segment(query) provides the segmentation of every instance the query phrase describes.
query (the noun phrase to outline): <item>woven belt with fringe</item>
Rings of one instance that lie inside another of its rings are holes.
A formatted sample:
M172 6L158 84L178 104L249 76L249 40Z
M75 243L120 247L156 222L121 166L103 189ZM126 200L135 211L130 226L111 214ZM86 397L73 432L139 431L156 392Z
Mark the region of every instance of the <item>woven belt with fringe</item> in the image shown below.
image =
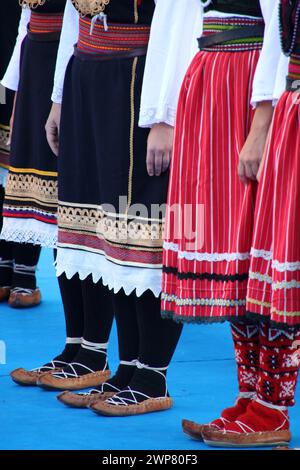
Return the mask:
M101 21L93 24L91 19L85 17L80 19L79 37L78 42L75 48L75 55L83 59L108 60L115 58L135 57L146 54L150 33L150 26L145 25L123 24L109 23L106 28Z

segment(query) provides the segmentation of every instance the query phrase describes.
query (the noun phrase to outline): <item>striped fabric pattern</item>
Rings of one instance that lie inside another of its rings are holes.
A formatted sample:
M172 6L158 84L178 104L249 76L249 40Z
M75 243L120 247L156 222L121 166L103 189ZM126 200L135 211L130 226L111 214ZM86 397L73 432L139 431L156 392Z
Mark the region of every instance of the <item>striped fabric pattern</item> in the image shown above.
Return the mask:
M199 52L193 61L186 75L181 91L177 116L174 150L172 161L165 232L162 298L162 315L186 322L205 322L222 321L245 315L247 283L256 190L256 183L245 185L239 179L237 170L239 154L248 134L254 112L250 104L253 79L259 55L259 50L253 50L240 52ZM174 217L174 207L180 208L179 217Z
M227 18L204 18L203 35L207 36L221 32L252 26L263 25L265 21L258 19L254 19L238 17L231 17ZM203 51L236 52L246 50L260 50L263 42L263 36L252 37L227 41L220 45L215 45L211 47L204 48Z
M85 18L80 18L79 39L77 45L78 50L85 53L98 54L110 54L124 52L128 52L138 48L142 48L147 46L149 40L150 30L150 26L139 25L109 24L107 32L105 29L103 23L97 22L92 27L92 33L91 30L91 19Z
M300 171L299 151L300 145L300 115L299 108L300 100L298 92L287 91L282 96L275 109L272 127L266 152L266 159L259 187L256 211L253 244L251 252L250 277L247 295L247 310L253 314L267 317L276 322L292 326L300 324L300 240L299 225L300 203L300 189L299 185ZM300 76L300 62L292 56L288 73L295 79Z
M62 27L63 19L63 13L38 13L32 10L31 14L29 28L30 32L35 33L45 33L60 32Z
M23 169L10 167L7 181L5 202L3 208L3 216L7 218L18 219L33 219L38 221L56 225L57 221L57 172L49 172L32 169Z
M293 80L299 80L300 78L300 55L294 54L292 54L289 61L288 78L288 79Z

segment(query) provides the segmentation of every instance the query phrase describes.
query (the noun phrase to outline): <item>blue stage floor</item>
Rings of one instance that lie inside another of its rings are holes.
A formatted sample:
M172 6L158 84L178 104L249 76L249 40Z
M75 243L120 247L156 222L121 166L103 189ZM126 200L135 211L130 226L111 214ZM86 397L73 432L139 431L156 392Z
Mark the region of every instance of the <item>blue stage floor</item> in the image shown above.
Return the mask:
M236 394L236 376L231 341L227 325L201 326L187 326L169 372L169 388L175 402L174 408L170 411L128 418L102 418L87 410L77 410L66 408L56 400L56 392L46 392L37 388L23 388L16 385L9 379L9 372L16 367L33 368L49 360L62 349L64 340L64 329L62 307L52 264L52 254L48 251L43 253L39 269L39 282L43 295L43 302L40 307L29 310L14 310L0 303L0 340L5 341L7 349L7 363L0 366L0 449L60 449L77 450L106 449L112 450L165 449L188 449L193 450L206 448L201 443L188 439L181 431L181 418L191 418L200 422L206 422L218 416L222 408L231 405ZM300 447L300 402L298 389L298 405L291 411L293 438L292 446ZM113 371L117 364L116 334L114 330L110 344L110 365Z

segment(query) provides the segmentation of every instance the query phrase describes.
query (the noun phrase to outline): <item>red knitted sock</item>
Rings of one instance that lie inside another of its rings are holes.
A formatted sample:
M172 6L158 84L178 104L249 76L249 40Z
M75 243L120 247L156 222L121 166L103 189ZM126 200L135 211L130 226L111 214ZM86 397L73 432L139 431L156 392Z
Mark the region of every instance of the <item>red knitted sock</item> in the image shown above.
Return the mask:
M299 368L294 356L295 351L294 343L300 338L300 332L293 327L282 329L272 327L266 324L261 324L260 331L260 368L259 377L257 385L257 397L261 400L279 406L292 406L294 403L294 398Z
M247 393L255 392L258 378L259 366L259 354L260 350L259 337L259 329L257 325L249 324L242 324L232 324L231 328L234 345L237 368L239 389L242 393L246 392Z
M240 323L236 324L231 324L231 329L233 338L235 353L235 357L237 365L238 381L240 393L233 407L227 408L220 414L222 416L209 424L221 430L225 424L236 420L239 415L243 414L251 401L255 396L258 377L259 357L259 331L258 326L244 323Z

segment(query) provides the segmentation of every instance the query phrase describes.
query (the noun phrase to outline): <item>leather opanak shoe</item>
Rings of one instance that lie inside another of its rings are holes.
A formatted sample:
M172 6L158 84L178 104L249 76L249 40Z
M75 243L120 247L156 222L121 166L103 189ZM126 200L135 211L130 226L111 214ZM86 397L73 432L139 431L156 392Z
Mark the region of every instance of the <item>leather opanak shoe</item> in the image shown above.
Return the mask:
M259 447L278 446L282 445L285 446L291 441L291 434L289 430L278 430L259 432L234 433L223 430L224 431L218 431L211 427L203 429L202 434L205 444L214 447Z
M25 289L20 289L16 288L11 291L9 296L8 303L11 307L16 308L29 308L37 306L41 303L41 293L39 289L38 288L32 291Z
M195 422L188 420L183 419L185 420L182 420L182 429L184 433L193 439L201 441L203 441L203 431L206 425L199 424Z
M291 439L291 435L289 427L289 419L287 409L276 409L257 401L253 401L247 408L246 412L242 415L234 422L225 424L223 429L219 430L211 426L204 429L202 433L204 442L208 445L216 447L243 447L276 446L287 446Z
M28 386L36 386L38 379L44 374L50 373L48 372L37 370L30 371L23 368L19 368L12 371L10 375L13 381L19 385ZM57 372L61 369L53 369L52 373L53 372Z
M224 410L219 418L207 424L199 424L195 422L188 420L182 420L182 429L184 433L193 439L203 441L203 431L211 426L218 430L222 430L227 423L233 422L242 414L246 411L247 407L251 402L252 398L246 398L239 396L233 406Z
M104 416L116 417L127 416L131 416L145 414L153 412L162 411L167 410L171 408L173 404L173 400L169 397L164 397L154 398L150 397L139 403L138 402L131 404L126 400L119 399L118 395L114 395L114 396L104 401L97 401L89 407L94 413ZM133 398L132 402L135 400ZM135 395L137 392L134 392Z
M86 393L74 393L70 391L65 391L58 395L57 398L63 404L72 408L89 408L93 404L97 402L98 400L103 401L110 397L114 395L114 392L101 392L96 389Z
M8 287L0 287L0 302L1 302L5 301L9 299L11 289Z
M57 376L51 373L45 374L38 379L37 385L47 390L81 390L86 388L90 388L98 386L107 381L110 377L110 370L99 371L91 372L81 376L74 377L70 377Z

